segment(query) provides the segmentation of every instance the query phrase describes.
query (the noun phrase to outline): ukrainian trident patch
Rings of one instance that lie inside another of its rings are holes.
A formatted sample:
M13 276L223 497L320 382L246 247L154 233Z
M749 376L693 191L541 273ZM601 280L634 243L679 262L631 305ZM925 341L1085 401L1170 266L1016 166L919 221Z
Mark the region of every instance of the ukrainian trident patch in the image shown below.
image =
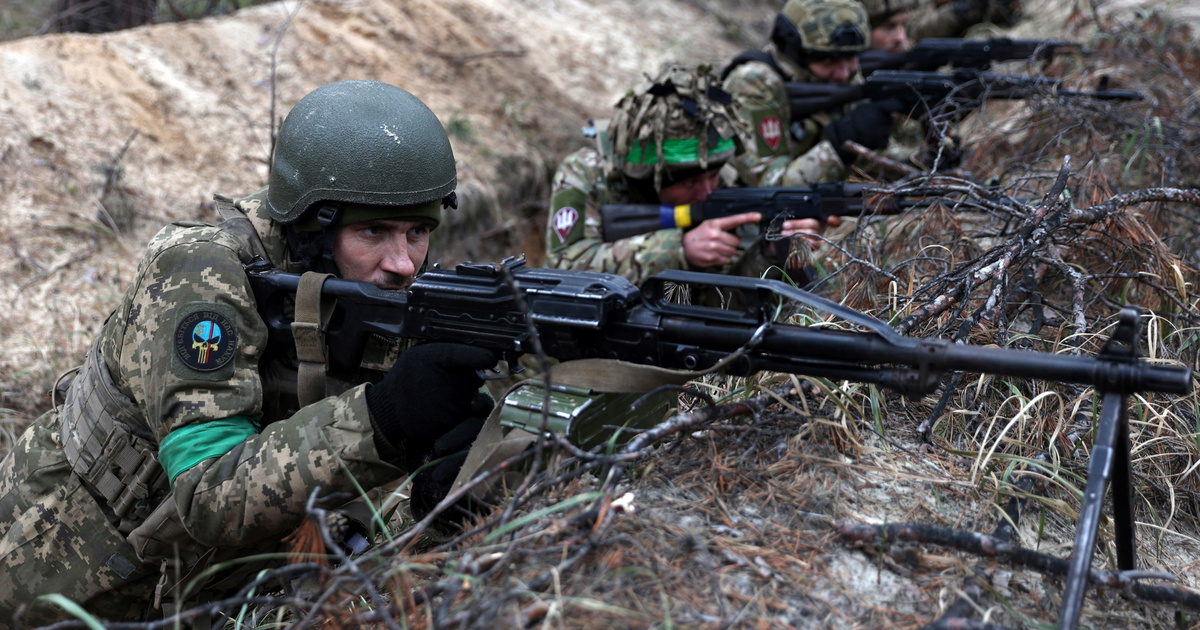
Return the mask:
M759 137L765 142L771 151L775 151L779 146L782 136L782 124L779 118L774 116L768 116L759 121L758 126Z
M196 371L207 372L219 369L227 364L233 359L237 344L237 329L235 324L225 315L217 311L201 308L177 318L174 336L174 344L176 355L184 365Z
M579 218L579 213L574 208L567 206L557 210L552 220L553 228L561 243L565 243L567 238L573 229Z

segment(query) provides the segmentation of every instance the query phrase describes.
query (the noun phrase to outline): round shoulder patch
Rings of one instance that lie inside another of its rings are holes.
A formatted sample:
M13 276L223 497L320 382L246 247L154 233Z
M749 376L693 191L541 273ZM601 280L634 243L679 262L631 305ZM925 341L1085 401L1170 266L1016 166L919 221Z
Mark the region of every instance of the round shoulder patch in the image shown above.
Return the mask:
M192 369L205 372L219 369L227 364L233 359L237 344L237 328L227 317L213 310L199 310L185 316L179 320L174 335L175 352L184 365Z

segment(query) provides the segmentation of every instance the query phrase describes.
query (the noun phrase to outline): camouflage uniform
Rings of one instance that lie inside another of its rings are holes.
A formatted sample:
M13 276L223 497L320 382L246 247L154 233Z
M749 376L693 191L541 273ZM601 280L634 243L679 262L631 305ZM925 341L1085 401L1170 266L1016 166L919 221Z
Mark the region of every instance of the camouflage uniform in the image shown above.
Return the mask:
M869 42L868 17L861 4L852 0L789 0L777 16L769 43L760 51L748 51L735 58L723 72L725 90L732 95L741 123L739 130L746 151L735 159L739 178L746 186L805 186L824 181L840 181L847 175L847 166L824 131L833 119L829 112L820 112L802 120L793 120L785 83L812 83L823 82L808 67L819 60L852 58L866 50ZM850 83L862 82L861 74L856 72L845 79ZM842 113L851 111L848 105Z
M717 87L717 79L706 68L690 69L671 65L644 87L630 91L615 105L613 119L596 131L597 147L578 150L562 161L554 176L548 225L546 232L547 266L563 269L589 270L619 274L637 285L665 269L691 269L684 247L684 229L678 228L661 229L611 242L604 242L601 207L610 204L660 205L660 192L668 178L683 180L709 176L738 152L736 123L729 95ZM787 240L774 247L760 236L758 225L742 225L734 231L740 241L727 265L703 267L708 272L757 277L764 276L772 266L786 261L789 249ZM689 297L696 302L720 307L722 299L718 294Z
M599 271L618 274L639 285L648 277L668 269L689 269L682 244L683 230L679 228L663 229L606 243L602 237L601 206L608 204L634 203L657 204L657 200L638 198L620 174L606 175L605 159L597 149L583 148L570 155L559 165L553 180L550 219L547 228L547 267ZM704 268L709 272L758 277L771 268L773 258L756 226L742 226L737 233L741 240L737 255L729 264L719 268Z
M1013 27L1022 16L1021 3L1010 0L955 0L941 5L928 1L920 8L913 11L908 27L908 37L913 41L929 38L993 37L1001 35L999 29Z
M785 82L819 82L813 74L778 52L772 43L763 49L783 72L783 76L768 64L758 61L749 61L734 68L725 79L723 86L734 98L740 121L739 134L745 147L745 152L734 158L739 178L745 185L753 187L804 186L823 181L836 181L846 178L846 167L822 132L831 119L829 113L822 112L793 123ZM853 81L861 82L861 75Z
M268 336L241 266L253 254L246 241L214 226L181 222L164 228L152 239L120 307L107 319L96 346L103 372L112 378L108 393L124 411L117 419L153 451L200 426L228 423L222 439L178 446L174 461L195 464L179 473L163 458L168 473L178 474L168 486L159 476L148 493L121 519L106 499L74 473L65 451L72 439L88 439L64 430L78 409L69 402L44 414L29 427L0 465L0 517L9 524L0 541L0 625L7 625L21 605L29 605L20 621L26 625L46 624L64 616L63 611L34 597L58 592L107 620L141 620L163 614L152 609L156 586L166 573L185 575L204 554L219 548L227 558L274 550L281 535L300 524L310 488L356 496L358 487L373 487L401 476L392 453L378 452L362 384L301 409L287 386L290 367L285 359L264 360ZM271 222L263 208L264 190L236 204L247 213L273 263L283 269L285 248L280 225ZM202 348L209 365L198 365L192 338L179 339L198 313L225 327ZM164 572L163 559L180 558L184 565ZM157 514L183 526L172 530L154 519ZM154 520L153 532L137 527ZM209 440L223 432L206 431Z

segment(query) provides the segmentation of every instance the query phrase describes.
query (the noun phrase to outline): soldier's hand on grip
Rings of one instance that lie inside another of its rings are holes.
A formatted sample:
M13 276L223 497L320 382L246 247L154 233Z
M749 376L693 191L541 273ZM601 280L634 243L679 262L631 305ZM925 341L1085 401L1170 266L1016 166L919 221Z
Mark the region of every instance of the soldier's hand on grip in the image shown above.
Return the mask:
M427 456L428 461L436 463L418 472L412 482L410 505L415 516L421 518L440 502L449 492L467 456L468 451L482 428L494 404L487 394L477 393L472 402L472 417L458 425L436 440ZM447 516L464 515L470 510L470 500L464 500L450 509ZM411 470L416 470L422 463L410 462Z
M846 151L841 147L844 141L851 140L870 149L882 149L886 147L892 132L894 120L892 114L904 106L894 99L879 101L868 101L857 106L850 113L835 120L825 127L825 135L831 142L845 164L853 162L854 154Z
M426 461L440 438L460 431L459 426L478 416L473 407L476 395L483 382L477 371L493 367L499 361L494 351L464 344L436 342L416 346L404 352L381 382L367 389L366 400L375 426L389 443L405 454L406 463L410 468Z

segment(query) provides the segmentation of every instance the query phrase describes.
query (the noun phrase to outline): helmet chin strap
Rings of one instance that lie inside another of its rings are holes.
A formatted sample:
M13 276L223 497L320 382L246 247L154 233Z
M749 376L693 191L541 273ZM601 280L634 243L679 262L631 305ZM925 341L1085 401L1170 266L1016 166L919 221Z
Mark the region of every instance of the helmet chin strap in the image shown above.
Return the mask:
M297 231L292 223L286 226L286 235L290 249L302 267L307 270L333 274L342 277L335 262L333 253L337 229L337 224L341 214L341 208L333 205L323 205L317 211L317 222L322 227L319 231L303 232Z

